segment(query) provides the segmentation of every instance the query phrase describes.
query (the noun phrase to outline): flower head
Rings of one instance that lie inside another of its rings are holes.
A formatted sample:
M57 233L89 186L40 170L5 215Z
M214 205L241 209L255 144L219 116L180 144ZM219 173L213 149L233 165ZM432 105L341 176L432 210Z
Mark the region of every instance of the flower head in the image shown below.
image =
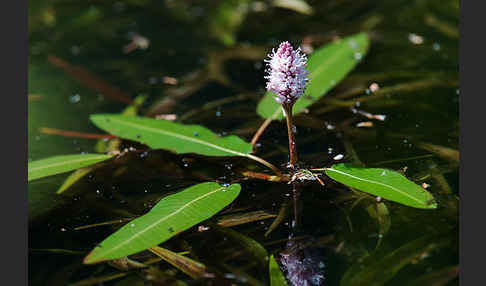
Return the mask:
M267 81L266 89L272 92L276 95L275 100L281 104L292 104L304 93L308 79L308 73L305 68L306 67L307 59L306 55L301 53L300 48L295 51L289 42L282 42L276 52L272 49L272 54L268 54L270 59L266 60L268 68L268 74L265 78L269 81Z

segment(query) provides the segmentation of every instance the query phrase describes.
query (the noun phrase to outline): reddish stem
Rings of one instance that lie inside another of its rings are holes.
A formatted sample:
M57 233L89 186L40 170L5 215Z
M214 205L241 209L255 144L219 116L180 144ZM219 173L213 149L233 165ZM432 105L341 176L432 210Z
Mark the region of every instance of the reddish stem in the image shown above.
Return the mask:
M43 134L58 135L68 137L73 137L91 139L111 139L116 138L116 136L107 134L97 134L87 133L72 131L56 129L50 128L42 127L38 130Z
M293 104L282 104L285 113L288 132L289 148L289 157L290 155L289 168L295 171L298 159L298 158L296 146L295 133L294 135L293 119L292 112Z

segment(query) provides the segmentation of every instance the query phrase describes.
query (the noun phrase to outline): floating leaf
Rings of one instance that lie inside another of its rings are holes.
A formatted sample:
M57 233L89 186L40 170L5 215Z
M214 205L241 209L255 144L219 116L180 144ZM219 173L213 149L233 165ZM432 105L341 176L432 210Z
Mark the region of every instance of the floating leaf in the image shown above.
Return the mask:
M365 55L369 46L369 41L366 33L361 33L345 38L336 42L328 44L312 53L308 59L307 69L310 74L310 79L304 95L297 101L293 108L294 114L297 114L315 102L342 80L355 66ZM283 118L281 107L274 99L274 95L270 92L266 92L264 97L260 102L257 108L257 113L264 118L279 119Z
M194 279L198 279L203 278L206 274L206 267L204 264L200 263L182 255L178 254L166 249L157 246L152 248L149 250L176 268L180 270L188 275Z
M273 255L271 255L270 258L269 265L270 285L271 286L286 286L288 285L286 280L282 272Z
M435 209L437 204L432 195L424 189L406 178L401 174L391 170L376 168L367 168L357 167L346 163L334 164L331 168L325 168L325 173L334 180L351 187L382 198L416 208L429 209Z
M165 241L200 222L209 218L218 212L233 201L238 195L241 188L240 184L235 184L228 186L222 186L217 183L205 182L188 188L178 193L165 197L161 200L146 214L132 221L107 238L84 259L84 263L93 263L123 257L145 250Z
M276 173L280 175L280 173L276 167L260 158L250 154L253 146L236 136L232 136L220 137L205 127L197 125L185 125L165 120L160 120L144 117L107 114L98 114L90 117L96 126L110 133L119 137L139 142L155 149L167 149L177 153L194 153L211 156L241 156L246 157L261 163L270 168Z
M98 115L92 115L91 118L95 125L104 130L119 137L143 143L155 149L167 149L177 153L195 153L212 156L247 156L252 150L252 145L235 136L220 137L208 129L204 127L196 125L185 125L169 121L133 116L100 114Z
M101 154L77 154L73 155L68 155L56 156L31 162L28 165L28 181L44 177L62 173L70 171L97 163L108 159L112 157L111 155Z

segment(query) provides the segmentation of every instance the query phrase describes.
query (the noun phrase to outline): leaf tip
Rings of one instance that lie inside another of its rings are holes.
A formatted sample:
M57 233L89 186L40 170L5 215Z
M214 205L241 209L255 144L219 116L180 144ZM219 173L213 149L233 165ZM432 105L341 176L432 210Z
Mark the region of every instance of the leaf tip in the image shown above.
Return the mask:
M107 259L105 259L99 258L97 254L97 248L101 247L98 245L85 256L83 260L83 264L93 264L101 262L105 260Z

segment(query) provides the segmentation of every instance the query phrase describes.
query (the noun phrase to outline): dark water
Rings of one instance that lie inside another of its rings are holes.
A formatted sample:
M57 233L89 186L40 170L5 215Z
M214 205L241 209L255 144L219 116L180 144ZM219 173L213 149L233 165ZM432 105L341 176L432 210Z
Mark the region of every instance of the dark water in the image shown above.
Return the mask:
M458 163L443 148L458 149L459 90L458 85L458 1L419 0L415 1L307 1L314 9L314 15L306 15L287 9L273 7L270 1L151 1L30 1L29 8L29 160L56 155L96 151L97 140L44 134L38 128L45 127L91 133L103 133L89 122L89 115L95 113L120 113L126 106L120 93L132 99L140 95L148 96L139 113L143 115L177 114L179 122L203 125L220 134L235 134L249 141L263 120L256 114L256 106L265 89L263 58L279 41L288 40L297 45L304 43L316 48L336 38L363 31L369 32L371 43L369 53L342 82L306 113L296 116L298 151L302 162L314 168L329 166L337 154L345 154L344 161L360 161L367 166L406 170L405 174L419 184L425 183L439 203L438 209L431 211L413 209L390 202L379 205L373 197L353 192L326 179L326 187L311 183L302 190L302 228L288 244L290 217L268 236L264 236L273 218L232 227L232 235L214 228L205 232L187 231L162 245L174 251L190 250L191 256L223 277L195 282L179 271L170 279L192 285L268 285L267 261L241 241L250 237L279 259L285 253L309 266L310 272L322 272L324 285L458 285ZM84 255L121 225L74 230L80 226L143 214L162 196L198 182L216 180L232 182L242 179L237 169L263 170L246 159L201 157L194 155L175 155L164 150L130 153L116 164L102 167L76 184L63 196L54 194L67 175L53 176L29 184L29 279L31 285L66 285L94 277L110 276L121 272L106 264L86 266L81 262ZM223 214L242 213L261 210L276 214L283 203L289 203L291 191L287 185L244 179L240 196ZM261 137L258 155L277 165L287 162L287 135L284 122L273 122ZM150 280L147 272L133 270L124 277L93 285L182 285ZM356 102L355 109L386 116L385 121L373 120L373 127L356 127L357 123L370 120L348 108L336 107L331 99ZM83 68L95 76L96 82L104 81L120 90L115 97L96 90L73 66ZM148 47L127 51L134 34L149 39ZM160 262L149 271L172 271L170 265ZM362 102L359 97L367 96L377 83L376 99ZM126 141L121 147L146 148ZM151 254L143 253L136 259L145 260ZM72 250L76 252L59 252L52 249ZM215 101L214 106L202 106Z

